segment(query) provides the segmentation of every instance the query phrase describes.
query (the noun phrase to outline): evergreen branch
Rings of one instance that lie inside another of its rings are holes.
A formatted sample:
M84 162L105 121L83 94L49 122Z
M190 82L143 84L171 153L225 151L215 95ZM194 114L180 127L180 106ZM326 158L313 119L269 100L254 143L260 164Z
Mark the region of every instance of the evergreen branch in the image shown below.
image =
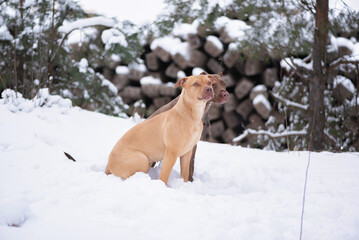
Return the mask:
M279 94L272 92L269 93L277 100L283 103L287 106L292 107L303 110L308 110L309 106L307 105L305 105L289 100L282 97Z
M340 65L345 64L352 64L357 66L359 64L359 60L352 60L345 58L340 58L330 64L327 68L327 72L331 72L332 71L337 67Z
M112 27L115 25L115 21L113 19L112 23L104 21L105 18L95 17L93 18L85 19L81 19L74 22L69 26L71 27L65 28L65 27L61 29L61 26L59 29L60 32L64 32L65 34L56 50L52 55L50 58L50 62L52 62L56 56L58 52L62 47L63 44L69 35L75 30L81 29L83 28L99 26Z
M296 131L285 131L281 133L274 133L266 130L262 130L246 129L241 135L237 137L232 140L235 143L237 143L241 141L250 135L265 135L273 139L286 137L293 136L303 136L307 135L307 131L303 129L304 130Z

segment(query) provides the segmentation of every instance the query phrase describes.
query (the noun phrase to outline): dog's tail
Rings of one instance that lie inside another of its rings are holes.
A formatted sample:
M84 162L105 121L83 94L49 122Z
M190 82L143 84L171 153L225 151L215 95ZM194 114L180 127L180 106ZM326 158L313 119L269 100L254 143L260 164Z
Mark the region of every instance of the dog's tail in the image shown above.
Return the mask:
M65 155L68 159L74 161L72 162L76 162L76 160L69 154L65 152L64 153Z

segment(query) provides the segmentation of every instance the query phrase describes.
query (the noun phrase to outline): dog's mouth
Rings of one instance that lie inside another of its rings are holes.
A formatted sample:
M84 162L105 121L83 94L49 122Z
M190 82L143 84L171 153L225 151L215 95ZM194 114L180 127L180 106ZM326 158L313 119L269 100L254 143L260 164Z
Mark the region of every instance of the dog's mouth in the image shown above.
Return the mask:
M229 100L229 96L228 95L224 97L221 97L220 102L220 104L223 104L228 102Z
M202 95L203 96L197 99L199 100L209 100L213 98L214 96L213 92L212 91L210 92L206 92Z

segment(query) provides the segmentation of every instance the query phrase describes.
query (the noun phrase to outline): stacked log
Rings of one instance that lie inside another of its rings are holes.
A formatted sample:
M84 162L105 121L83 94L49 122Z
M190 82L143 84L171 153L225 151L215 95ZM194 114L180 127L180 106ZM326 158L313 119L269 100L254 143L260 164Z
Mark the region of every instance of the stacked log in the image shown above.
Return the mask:
M270 61L265 63L259 59L245 58L235 47L223 28L220 33L214 33L208 37L200 33L190 33L184 37L167 37L155 40L144 47L146 51L142 57L143 63L129 66L117 66L112 81L117 87L120 95L126 104L133 105L140 100L145 103L147 110L145 117L149 116L152 112L171 101L179 94L180 90L173 87L179 77L192 75L193 70L199 68L210 74L222 72L230 97L228 103L223 105L213 104L208 114L209 125L203 135L203 139L209 141L231 143L233 138L241 134L245 128L250 127L257 129L262 129L265 122L270 116L274 102L268 93L278 80L279 66L278 62Z

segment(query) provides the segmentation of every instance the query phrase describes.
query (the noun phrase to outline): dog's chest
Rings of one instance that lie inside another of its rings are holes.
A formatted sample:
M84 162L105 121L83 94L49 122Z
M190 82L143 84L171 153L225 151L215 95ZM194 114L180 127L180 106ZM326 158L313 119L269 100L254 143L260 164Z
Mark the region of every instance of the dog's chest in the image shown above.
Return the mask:
M200 139L203 127L201 123L200 125L196 126L191 127L193 128L186 129L183 133L185 136L186 141L184 141L182 146L183 146L181 150L182 150L180 155L182 155L186 153L192 149L198 142Z

